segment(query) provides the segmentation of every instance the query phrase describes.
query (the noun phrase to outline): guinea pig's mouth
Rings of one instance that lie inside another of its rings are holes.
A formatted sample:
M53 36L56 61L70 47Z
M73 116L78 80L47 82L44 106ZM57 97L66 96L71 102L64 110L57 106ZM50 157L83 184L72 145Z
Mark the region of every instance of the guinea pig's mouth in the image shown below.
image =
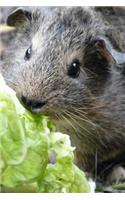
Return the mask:
M30 99L22 95L19 99L22 105L27 109L32 112L38 113L42 111L46 104L46 101L41 101Z
M50 118L54 121L60 121L59 114L57 112L47 111L43 111L40 109L36 109L34 110L34 109L29 111L32 113L37 114L44 115Z
M55 120L56 120L60 119L58 117L58 112L60 112L56 110L58 109L52 109L52 108L50 109L47 103L47 102L36 101L28 100L27 100L23 95L21 99L19 99L21 103L26 109L32 113L37 114L45 115L50 117Z
M78 119L78 116L80 111L76 109L76 106L73 107L72 104L66 104L68 105L61 103L63 102L57 101L55 104L54 99L52 102L52 98L45 101L40 101L36 99L34 100L33 98L29 98L25 96L17 96L23 106L32 113L34 113L47 116L54 120L59 121L65 120L66 122L68 119L68 122L72 120L75 121ZM84 111L82 114L86 115L85 114ZM80 116L79 116L80 119L82 117Z

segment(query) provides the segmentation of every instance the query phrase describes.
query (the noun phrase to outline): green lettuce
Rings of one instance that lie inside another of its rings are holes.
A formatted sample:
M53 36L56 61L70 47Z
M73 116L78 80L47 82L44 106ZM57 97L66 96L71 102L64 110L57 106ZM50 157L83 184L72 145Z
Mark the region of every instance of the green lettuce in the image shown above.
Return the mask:
M6 85L1 75L0 76L0 186L1 192L89 192L89 186L84 174L73 162L74 160L74 156L73 152L75 148L71 146L69 136L55 131L55 127L52 122L48 117L37 114L33 114L26 110L20 103L16 96L15 92L10 88Z

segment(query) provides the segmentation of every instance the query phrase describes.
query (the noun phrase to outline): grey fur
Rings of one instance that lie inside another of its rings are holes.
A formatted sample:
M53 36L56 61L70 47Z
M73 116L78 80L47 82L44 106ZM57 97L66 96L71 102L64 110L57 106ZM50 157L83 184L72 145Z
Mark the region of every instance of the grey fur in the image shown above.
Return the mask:
M95 165L95 161L97 158L97 165L102 162L112 158L125 151L125 94L124 90L125 82L124 71L125 49L125 43L123 39L124 31L119 32L116 26L114 27L103 20L100 12L95 12L94 8L72 7L42 8L31 8L32 16L23 23L21 22L16 24L18 32L16 38L12 42L7 51L2 63L1 71L7 82L16 92L20 99L22 95L32 100L43 101L48 102L43 108L31 111L44 113L50 115L53 119L58 129L59 130L71 136L72 144L76 146L76 162L81 168L90 173L94 171ZM110 54L108 59L103 57L95 47L93 42L98 38L103 38L105 42L110 48L111 53L118 50L120 58L120 64L112 60ZM81 63L81 69L80 76L75 79L71 78L66 74L69 66L75 58L79 59ZM31 58L28 62L24 60L25 53L31 44L33 49Z

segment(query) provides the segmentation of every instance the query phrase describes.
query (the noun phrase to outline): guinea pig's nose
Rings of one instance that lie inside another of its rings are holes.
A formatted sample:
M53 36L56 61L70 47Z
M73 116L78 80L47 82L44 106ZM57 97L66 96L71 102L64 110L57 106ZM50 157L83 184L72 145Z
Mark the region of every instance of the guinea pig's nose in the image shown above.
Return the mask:
M45 103L44 101L37 101L31 100L27 98L24 96L22 96L21 99L22 102L26 108L32 111L32 110L41 108L42 107L46 104Z

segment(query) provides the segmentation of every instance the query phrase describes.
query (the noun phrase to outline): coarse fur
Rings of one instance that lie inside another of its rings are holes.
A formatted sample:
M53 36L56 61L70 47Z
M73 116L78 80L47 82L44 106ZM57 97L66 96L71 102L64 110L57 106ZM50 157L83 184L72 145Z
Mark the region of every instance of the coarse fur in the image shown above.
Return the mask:
M14 22L10 20L8 23L17 26L17 31L16 36L12 41L6 52L1 65L1 71L6 81L16 92L19 99L23 96L33 101L46 102L43 107L36 109L31 109L31 111L44 113L52 117L56 125L58 130L71 136L72 144L76 146L76 162L80 168L92 174L98 172L98 165L110 159L113 159L125 151L125 97L124 54L122 63L114 62L110 55L105 54L108 50L101 53L95 44L98 39L104 40L105 44L109 46L110 51L117 51L125 54L125 43L123 39L124 30L120 32L107 21L105 22L100 12L96 12L94 8L82 7L41 7L37 8L29 8L31 14L26 19L21 19ZM67 72L74 59L80 60L80 74L76 79L68 76ZM29 60L24 59L26 50L32 45L32 54Z

